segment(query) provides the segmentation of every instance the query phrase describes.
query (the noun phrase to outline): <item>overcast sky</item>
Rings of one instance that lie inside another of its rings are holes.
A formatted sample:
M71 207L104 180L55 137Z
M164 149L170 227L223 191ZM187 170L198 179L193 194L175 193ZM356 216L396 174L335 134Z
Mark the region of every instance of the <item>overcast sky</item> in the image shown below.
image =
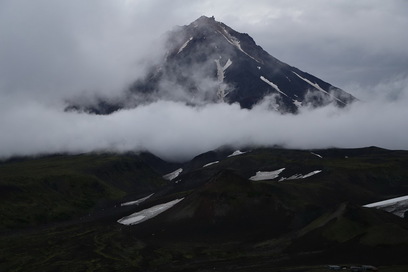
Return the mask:
M0 157L65 151L82 152L104 149L112 149L121 151L147 149L167 158L186 158L227 143L239 145L250 143L267 145L280 144L295 148L354 147L373 145L396 149L408 149L408 53L408 0L308 0L198 1L176 0L69 0L0 0ZM93 116L63 111L65 101L74 97L90 99L96 94L117 96L127 85L144 72L147 60L161 57L160 38L174 26L188 24L202 15L213 16L238 31L247 33L270 54L284 62L301 69L351 93L362 100L343 112L331 107L314 111L307 110L300 116L282 116L265 111L260 107L251 111L243 110L235 105L212 105L197 110L178 103L161 102L131 110L119 112L111 116Z

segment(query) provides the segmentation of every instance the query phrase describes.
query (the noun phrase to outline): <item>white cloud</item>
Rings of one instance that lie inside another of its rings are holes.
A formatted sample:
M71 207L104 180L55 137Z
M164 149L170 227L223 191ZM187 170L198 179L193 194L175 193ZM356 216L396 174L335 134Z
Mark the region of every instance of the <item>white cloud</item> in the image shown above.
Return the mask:
M60 1L40 0L35 2L29 1L6 1L0 3L0 35L2 42L0 46L0 82L1 92L21 92L30 96L34 99L40 95L39 100L68 98L82 93L96 93L113 96L120 92L139 76L145 69L142 62L145 58L153 58L161 52L157 42L164 30L164 25L152 31L156 24L149 25L152 21L147 14L129 11L126 7L115 2L106 0L100 1Z
M404 117L408 116L408 95L407 78L393 83L393 91L398 97L378 96L370 101L358 102L345 109L339 109L331 106L313 110L306 109L299 115L282 115L260 106L250 110L242 109L236 104L210 104L202 107L194 108L181 103L161 101L129 110L120 111L108 116L89 115L84 113L66 112L28 101L11 107L2 107L0 111L0 122L2 126L2 132L0 136L1 156L24 155L59 152L86 152L98 150L128 151L148 150L166 159L185 159L223 145L243 146L248 144L272 146L277 144L292 148L360 147L373 145L394 149L408 149L408 120ZM389 86L377 86L379 92L389 91Z

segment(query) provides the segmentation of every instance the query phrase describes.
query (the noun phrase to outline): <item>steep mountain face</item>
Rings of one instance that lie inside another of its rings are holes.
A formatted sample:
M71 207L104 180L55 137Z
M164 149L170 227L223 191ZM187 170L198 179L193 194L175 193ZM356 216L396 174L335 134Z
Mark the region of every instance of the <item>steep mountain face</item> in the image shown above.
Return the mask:
M168 51L163 61L150 69L145 78L137 80L127 92L126 97L122 102L109 103L101 100L98 105L92 106L92 111L98 113L109 113L122 107L136 106L139 104L152 102L160 99L185 102L191 105L198 105L217 102L238 103L244 108L251 108L258 103L265 103L269 108L282 112L296 112L300 106L311 106L315 107L333 103L339 106L344 106L356 99L352 95L323 81L318 78L280 61L272 56L260 47L255 42L248 34L240 33L213 18L203 16L186 26L179 27L168 33L168 37L166 47Z
M184 87L188 92L189 96L183 98L194 104L203 101L238 103L245 108L251 108L264 99L274 108L284 112L288 111L295 112L299 106L310 103L314 106L319 106L332 102L342 107L354 99L351 95L315 77L276 59L265 51L247 34L240 33L213 18L203 16L187 26L181 27L170 33L168 53L164 62L148 76L149 83L146 87L146 81L140 81L133 86L133 92L142 91L153 92L158 89L158 93L174 92L174 90L162 90L161 88L171 88L171 84ZM170 86L162 85L163 81L170 83Z

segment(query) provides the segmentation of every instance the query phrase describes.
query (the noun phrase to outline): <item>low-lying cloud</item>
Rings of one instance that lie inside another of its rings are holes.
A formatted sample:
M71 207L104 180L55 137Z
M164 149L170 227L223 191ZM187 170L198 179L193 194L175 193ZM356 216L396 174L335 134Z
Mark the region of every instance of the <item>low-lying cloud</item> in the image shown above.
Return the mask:
M298 115L288 114L284 115L268 109L262 104L250 110L240 108L238 104L210 104L198 107L192 107L180 102L159 101L132 109L122 110L106 116L74 112L64 112L59 108L36 102L16 98L15 103L10 103L10 98L1 97L1 101L9 101L1 104L0 115L1 132L0 137L0 156L4 158L17 155L30 155L63 152L75 153L95 151L149 151L167 160L185 160L206 151L225 145L230 145L238 148L249 145L262 146L270 146L279 145L284 147L308 149L334 147L361 147L373 145L391 149L408 149L408 106L408 78L400 78L378 86L371 93L376 94L342 109L332 106L315 109L304 108Z

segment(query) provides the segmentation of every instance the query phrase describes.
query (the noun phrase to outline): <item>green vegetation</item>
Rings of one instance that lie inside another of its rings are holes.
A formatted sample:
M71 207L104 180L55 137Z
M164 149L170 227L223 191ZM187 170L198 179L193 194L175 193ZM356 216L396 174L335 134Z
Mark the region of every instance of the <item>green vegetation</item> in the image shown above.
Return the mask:
M84 215L98 207L102 207L110 201L117 200L131 193L141 193L151 191L164 185L164 180L147 165L135 155L91 154L69 156L65 155L50 156L33 159L25 159L8 161L0 164L0 230L20 228L58 221L63 221Z
M408 221L385 212L361 207L368 203L408 194L408 152L387 150L371 147L360 149L333 149L312 151L324 157L319 157L308 151L277 149L256 149L236 157L222 158L215 151L207 156L201 156L185 167L178 183L164 181L160 176L166 171L159 167L170 167L150 156L148 164L141 156L130 154L122 155L108 154L57 155L37 158L13 160L0 163L0 271L215 271L307 271L320 272L327 271L327 264L372 264L384 271L397 272L407 270L406 250L408 246ZM139 225L125 226L116 223L117 219L136 211L182 197L183 201L164 213ZM250 181L249 177L260 171L271 171L285 167L280 176L286 177L318 170L322 172L307 179ZM114 208L123 199L135 200L129 196L144 196L156 191L156 195L138 207ZM201 168L215 157L221 161L217 164Z

